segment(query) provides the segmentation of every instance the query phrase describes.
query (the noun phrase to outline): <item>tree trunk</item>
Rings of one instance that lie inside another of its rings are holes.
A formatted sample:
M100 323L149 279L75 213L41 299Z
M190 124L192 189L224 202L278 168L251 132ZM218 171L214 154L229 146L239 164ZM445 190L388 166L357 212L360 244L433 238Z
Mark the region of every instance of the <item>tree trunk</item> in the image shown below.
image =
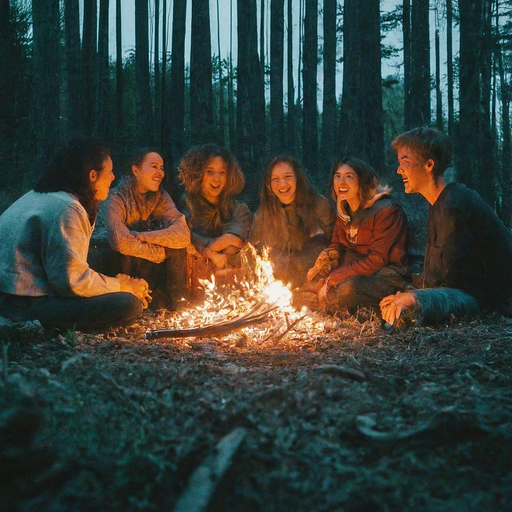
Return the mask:
M412 0L411 19L411 62L415 65L411 65L410 102L410 110L408 117L411 128L417 126L429 125L431 120L430 103L430 51L429 28L429 0Z
M460 49L459 72L460 89L459 96L460 112L459 117L460 121L456 140L457 174L460 181L479 191L483 198L494 207L493 184L495 173L492 139L490 135L489 98L488 92L490 88L486 82L489 80L487 68L489 59L486 38L490 36L488 32L486 0L460 0L459 4L460 16Z
M284 150L284 132L283 87L284 49L284 0L271 0L271 22L270 45L270 103L271 133L270 138L271 148L274 153Z
M96 123L96 133L102 137L106 138L111 134L110 127L109 104L110 81L109 60L109 0L100 0L99 32L98 37L98 104Z
M192 0L191 48L190 71L190 111L191 135L194 143L218 142L218 135L213 131L212 79L211 42L209 6L209 0Z
M136 137L138 145L145 145L152 144L154 139L153 132L153 121L150 85L149 60L149 45L148 22L149 15L148 8L148 0L135 0L135 97L136 129Z
M303 163L313 176L318 174L318 122L317 99L317 78L318 56L318 5L317 0L306 0L306 5L304 23L303 58L303 121L302 144Z
M174 0L173 11L172 42L172 47L171 52L172 58L170 74L170 92L169 96L170 110L170 116L167 117L166 123L169 123L169 129L173 159L176 162L180 160L185 147L184 133L185 119L185 44L186 22L186 12L187 0Z
M123 130L124 123L123 106L124 91L123 74L123 62L122 39L122 23L121 0L116 0L116 132L117 138L121 137Z
M65 50L66 88L66 133L68 137L73 137L82 133L82 114L83 86L81 64L80 33L79 8L79 0L65 0L64 5Z
M495 0L484 0L482 8L481 34L482 46L480 53L480 69L482 128L482 167L480 167L480 186L479 190L483 198L495 209L496 204L496 193L495 184L498 174L496 152L496 143L491 125L491 106L493 57L494 49L494 38L492 26L492 5Z
M508 227L512 224L512 149L511 138L510 115L510 92L512 89L512 84L506 82L503 60L503 52L501 44L496 44L496 58L498 62L498 68L500 80L500 94L502 109L502 150L501 165L502 173L501 178L502 194L500 217Z
M167 0L163 0L162 5L162 65L160 90L161 92L161 103L156 107L161 109L160 127L161 147L166 149L165 150L163 155L171 169L174 165L172 157L172 151L169 143L168 116L169 118L167 95L167 23Z
M404 78L404 129L408 130L412 128L411 117L412 106L411 105L412 70L411 61L411 10L410 6L411 0L403 0L403 42Z
M336 45L337 39L336 28L337 0L324 0L323 9L324 42L323 61L323 97L322 120L322 133L321 156L322 164L321 168L322 174L322 182L326 182L335 160L335 153L336 115L337 111L336 104Z
M238 51L237 128L238 138L237 149L239 158L247 178L247 183L256 188L247 191L257 197L256 187L257 177L261 168L265 136L265 109L264 90L261 76L260 62L258 58L256 0L237 0L238 14Z
M262 80L264 84L265 78L265 61L266 63L265 54L265 0L260 0L260 29L259 33L260 37L259 36L260 46L260 64L262 76Z
M220 15L219 0L216 1L217 13L217 33L218 55L218 70L219 104L219 128L220 136L219 140L220 144L224 146L225 142L225 132L224 109L224 92L223 79L222 66L221 47L220 26L221 22L220 19Z
M60 144L60 82L61 72L59 64L59 39L60 25L59 0L46 0L45 2L34 0L32 4L33 32L33 53L34 75L37 79L33 86L33 129L37 135L36 144L37 148L36 167L38 171L47 164L49 159L56 151Z
M287 113L287 145L289 149L295 148L295 95L293 69L293 0L288 0L287 5L287 20L288 24L287 33L287 98L288 102Z
M97 34L97 4L96 0L84 0L84 6L82 39L83 75L83 98L80 104L83 105L83 126L85 135L90 135L94 133L97 99Z
M345 0L344 23L344 64L341 125L340 130L343 134L342 153L355 155L368 161L380 173L384 160L383 124L381 74L380 19L379 0L369 0L362 6L358 0Z
M233 80L234 82L233 55L233 0L230 0L230 40L229 63L228 93L228 109L229 131L229 144L233 152L236 150L236 123L235 116L234 95L234 91Z
M155 136L155 140L158 146L162 146L161 120L162 114L161 105L162 101L161 88L161 83L160 64L159 60L160 56L160 4L159 0L155 0L154 46L154 59L153 63L154 81L154 92L155 112L154 119L155 125L154 130Z
M443 113L442 102L441 83L440 58L441 60L440 52L440 48L439 31L440 30L436 29L435 38L435 67L436 71L435 76L436 106L436 124L439 129L443 131Z
M452 0L446 0L447 18L446 23L447 21L447 85L448 93L447 91L448 129L448 134L453 137L454 133L454 100L453 89L454 85L453 70L453 19Z

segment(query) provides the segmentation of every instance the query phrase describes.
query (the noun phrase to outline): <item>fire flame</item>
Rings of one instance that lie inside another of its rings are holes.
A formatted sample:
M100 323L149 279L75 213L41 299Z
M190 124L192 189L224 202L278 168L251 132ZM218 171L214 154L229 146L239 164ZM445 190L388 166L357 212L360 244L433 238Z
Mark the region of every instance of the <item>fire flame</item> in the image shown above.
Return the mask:
M214 324L231 320L246 314L263 302L272 309L265 323L242 328L241 330L251 341L259 343L283 338L286 334L288 338L294 333L300 336L324 333L332 321L323 315L310 311L303 306L299 312L292 304L293 296L289 286L274 278L272 265L265 248L260 255L250 243L241 253L242 267L247 271L244 279L235 279L231 286L220 285L213 275L210 280L199 280L205 294L204 302L194 307L188 306L181 311L174 312L162 319L167 329L184 329Z

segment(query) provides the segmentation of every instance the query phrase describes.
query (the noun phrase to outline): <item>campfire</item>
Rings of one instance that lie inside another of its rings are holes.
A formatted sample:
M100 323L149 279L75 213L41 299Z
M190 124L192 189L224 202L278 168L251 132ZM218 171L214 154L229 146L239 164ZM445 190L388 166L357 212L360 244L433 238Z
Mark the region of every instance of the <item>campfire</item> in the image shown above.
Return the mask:
M250 244L241 254L244 277L240 278L235 274L233 283L229 285L221 284L212 276L210 280L200 280L205 294L204 302L197 306L187 308L160 319L161 328L145 332L146 339L222 336L239 330L254 342L278 341L293 332L298 336L321 334L334 327L334 320L304 308L296 309L292 304L292 293L289 286L274 278L272 265L265 250L260 255Z

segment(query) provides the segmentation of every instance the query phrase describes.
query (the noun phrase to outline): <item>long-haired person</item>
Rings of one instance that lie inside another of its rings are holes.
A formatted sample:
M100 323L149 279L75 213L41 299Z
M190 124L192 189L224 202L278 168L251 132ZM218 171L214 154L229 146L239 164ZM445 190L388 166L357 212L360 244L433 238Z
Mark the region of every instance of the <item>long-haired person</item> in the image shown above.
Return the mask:
M145 278L149 283L154 301L157 307L173 307L180 291L185 292L183 284L181 291L177 285L178 277L175 261L183 256L175 250L184 250L190 243L190 232L183 214L179 212L169 194L162 185L165 174L163 157L154 148L145 148L138 151L133 158L130 166L131 172L112 192L106 204L106 216L108 237L111 247L121 255L121 271L132 276Z
M319 254L330 242L335 221L335 213L328 199L317 192L310 183L302 166L297 159L289 155L282 155L272 159L266 166L260 197L260 204L255 214L250 237L251 243L258 247L270 247L270 258L273 263L275 277L295 288L304 284L307 272L311 267Z
M183 210L191 231L191 239L194 256L199 267L215 272L238 265L235 255L246 245L253 216L246 204L234 198L241 192L245 184L245 178L235 157L230 151L216 144L209 143L193 147L184 155L178 166L180 183L185 187L185 204Z
M350 311L359 306L378 306L381 299L387 295L403 290L406 284L404 278L407 271L407 247L408 235L407 220L403 209L389 194L390 190L381 186L372 167L364 161L354 157L340 159L334 166L330 180L331 193L337 204L337 219L331 243L327 249L319 256L315 265L308 273L308 279L313 280L318 276L327 275L318 293L320 299L329 311L334 312L346 306Z
M108 145L93 139L73 140L57 153L33 189L12 204L0 217L0 314L16 321L39 320L44 326L87 330L127 324L141 316L149 300L148 283L142 279L134 279L123 273L111 278L90 268L87 262L88 249L96 218L99 202L107 198L111 184L114 179L113 166Z

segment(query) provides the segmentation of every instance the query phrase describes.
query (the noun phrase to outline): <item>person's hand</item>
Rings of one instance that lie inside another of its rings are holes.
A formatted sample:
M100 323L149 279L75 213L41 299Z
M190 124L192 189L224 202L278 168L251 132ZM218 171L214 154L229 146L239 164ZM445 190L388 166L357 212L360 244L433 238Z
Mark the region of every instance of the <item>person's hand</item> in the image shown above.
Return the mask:
M381 300L380 305L382 319L388 324L393 325L398 319L403 311L409 307L414 306L417 302L416 296L411 292L397 292L396 294L385 297Z
M151 291L148 284L146 280L142 278L134 278L128 275L124 274L117 274L116 277L120 284L121 290L125 292L131 293L137 297L143 304L143 308L146 309L149 303L152 299L150 295Z
M327 293L329 288L327 284L327 283L324 282L324 283L321 287L318 292L318 297L321 304L325 304L327 300Z
M342 268L337 268L329 274L330 275L326 278L325 282L328 288L336 286L345 278L344 269Z
M333 249L326 249L320 253L314 265L308 272L306 277L308 282L315 278L314 277L320 273L325 276L331 271L333 264L335 267L339 256L337 251Z
M207 247L204 251L204 255L212 261L215 266L219 269L223 269L227 264L227 256L224 254L216 252Z
M243 240L238 236L231 233L226 233L213 240L209 243L208 248L213 251L218 253L222 251L231 246L240 249L245 245Z

